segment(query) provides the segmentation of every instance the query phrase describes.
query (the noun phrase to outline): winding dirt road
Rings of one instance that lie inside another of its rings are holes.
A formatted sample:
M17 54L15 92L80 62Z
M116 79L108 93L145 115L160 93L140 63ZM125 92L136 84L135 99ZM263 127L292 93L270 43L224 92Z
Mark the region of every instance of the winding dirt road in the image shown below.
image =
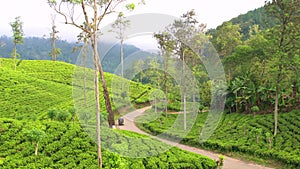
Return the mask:
M206 156L212 159L217 160L219 154L205 150L200 149L177 143L167 140L152 136L145 132L139 129L135 124L134 119L143 114L146 110L152 108L150 107L144 107L146 108L139 109L123 116L125 125L121 126L118 126L119 129L124 130L132 131L138 133L150 136L161 141L170 145L175 146L181 149L199 154ZM240 160L225 156L225 159L223 169L271 169L273 168L266 167L259 165L242 161Z

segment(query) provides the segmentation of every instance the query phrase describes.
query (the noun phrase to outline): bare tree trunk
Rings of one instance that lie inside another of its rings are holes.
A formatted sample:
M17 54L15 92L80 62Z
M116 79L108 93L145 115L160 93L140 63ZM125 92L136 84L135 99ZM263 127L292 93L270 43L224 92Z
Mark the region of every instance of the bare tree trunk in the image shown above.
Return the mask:
M57 55L56 50L56 33L57 33L55 29L55 16L52 16L52 30L51 37L52 51L52 58L55 63L56 60L56 56L57 58L56 53Z
M192 95L193 99L192 97L193 101L193 111L195 117L197 114L196 98L196 93L195 89L197 84L196 83L196 79L194 74L192 78L193 79L192 81L193 85L192 87L193 97ZM192 62L192 67L195 68L196 62L196 60L194 56ZM203 51L202 53L202 49L200 53L201 53L202 56Z
M94 65L95 68L94 73L94 86L96 102L96 124L97 142L97 146L98 162L99 168L102 168L102 160L101 143L101 135L100 118L100 110L99 93L99 76L98 71L99 73L98 66L98 59L99 61L97 50L97 36L95 32L92 36L93 55Z
M94 28L92 36L93 36L92 41L92 47L93 47L96 61L95 63L97 66L99 71L102 84L104 98L105 100L106 109L108 113L108 119L109 127L112 128L115 124L114 117L114 113L113 113L110 99L105 78L104 77L104 73L103 68L101 62L99 58L98 49L97 32L97 28L95 28L97 24L97 20L95 19L94 20ZM97 6L97 2L98 1L94 0L93 4L94 4L93 8L94 12L94 18L98 18L97 17L98 13ZM85 8L84 3L82 7ZM85 12L85 17L87 18L87 16ZM85 9L83 10L85 11ZM89 19L85 19L87 20Z
M278 123L278 112L279 98L279 87L277 83L276 85L276 92L275 101L274 116L274 135L275 137L277 133Z
M53 33L51 34L53 34L51 38L52 48L52 58L55 63L56 60L56 48L55 39L55 35L54 30L55 32L54 28L54 26L52 29Z
M100 76L102 83L103 92L106 106L106 109L108 113L108 119L109 127L112 128L115 124L114 117L114 113L113 113L110 99L109 94L107 88L106 80L105 80L104 76L104 72L102 66L102 65L99 59L98 60L98 64L99 68Z
M155 95L154 101L155 111L155 115L157 112L157 102L156 97Z
M165 92L166 98L165 102L166 100L165 111L166 115L165 113L167 119L168 115L168 89L166 85L165 87Z
M182 79L183 91L183 104L184 104L183 106L184 108L183 107L184 111L183 109L184 113L183 111L184 117L184 130L186 130L186 90L185 83L186 85L185 81L185 77L184 79L185 75L185 67L184 63L185 64L184 52L183 50L182 59L182 73L183 71L182 75Z
M56 46L55 41L56 40L52 39L52 55L54 63L56 60ZM53 38L53 37L52 36L52 38Z
M167 115L168 109L168 88L167 84L168 76L167 74L168 70L168 59L166 54L163 54L164 60L164 83L165 93L166 99L165 112L166 114L165 115L167 119L168 115L168 113Z
M100 115L100 108L99 89L99 76L98 72L100 68L101 64L101 62L99 67L99 57L98 50L97 31L96 24L97 26L97 21L96 19L93 20L94 24L93 30L91 33L91 38L93 50L93 60L95 69L94 72L95 93L96 105L96 124L97 140L98 148L97 146L98 164L99 168L102 169L102 161L101 142L101 129L100 124L101 126ZM93 5L94 14L94 18L97 18L98 11L97 10L97 4L96 0L94 0ZM84 14L86 18L87 18L87 14L85 13L85 9L84 10ZM82 6L84 9L85 7L82 0L82 2ZM88 19L85 20L89 21L88 20Z
M55 62L57 58L56 47L55 41L54 39L53 46L53 50L54 54L53 55L54 62Z
M195 88L195 80L194 78L193 85L193 97L192 95L193 99L193 109L194 115L195 117L197 113L196 106L196 96L195 91L196 93Z
M39 143L37 142L35 146L35 156L39 155L38 154L38 151Z
M185 92L183 97L184 105L184 129L185 131L187 127L186 120L186 94Z
M87 105L86 96L86 77L87 79L86 74L86 52L87 52L85 47L84 46L83 60L84 64L83 62L84 66L84 107L88 106Z
M123 43L123 38L121 38L120 45L120 55L121 59L120 57L121 61L121 70L122 84L122 92L124 89L124 78L123 80L124 76L124 58Z
M236 108L235 112L238 112L238 104L237 99L238 95L236 91L235 94L235 110Z
M16 59L17 55L16 57L17 54L16 43L14 45L14 68L16 72Z

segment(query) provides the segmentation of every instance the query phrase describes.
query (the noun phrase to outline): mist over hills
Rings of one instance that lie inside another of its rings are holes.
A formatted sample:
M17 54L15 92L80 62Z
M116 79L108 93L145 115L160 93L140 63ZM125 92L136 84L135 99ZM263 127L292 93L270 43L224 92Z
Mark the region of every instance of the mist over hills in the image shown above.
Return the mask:
M51 40L47 38L33 37L24 37L24 44L17 45L17 51L20 55L20 59L25 60L52 60L50 53L52 49L51 44ZM120 63L120 48L119 44L104 43L100 43L99 47L103 49L100 49L100 55L102 62L104 71L114 73L116 69ZM57 58L58 61L63 61L69 63L76 64L77 59L81 58L80 54L81 48L80 48L82 44L80 44L73 42L69 42L65 40L56 40L56 47L61 49L61 54ZM10 58L13 47L13 41L12 37L2 36L0 38L0 57L6 58ZM149 56L153 56L153 54L142 50L133 45L124 44L124 56L125 60L128 56L138 52L141 57L141 59Z

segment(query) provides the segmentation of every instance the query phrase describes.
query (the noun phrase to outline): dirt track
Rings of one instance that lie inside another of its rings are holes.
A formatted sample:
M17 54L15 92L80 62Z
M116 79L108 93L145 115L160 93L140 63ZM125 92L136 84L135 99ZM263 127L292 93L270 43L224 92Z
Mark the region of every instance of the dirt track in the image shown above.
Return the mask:
M146 108L139 109L130 113L129 113L124 116L123 117L125 121L124 122L125 125L121 126L118 126L119 129L131 131L142 134L149 135L149 134L141 130L136 126L134 122L135 118L143 114L146 110L150 108L151 107L144 107ZM223 169L271 169L273 168L266 167L259 165L242 161L237 159L231 158L225 155L225 159ZM200 149L177 143L163 139L154 136L150 136L157 139L170 145L178 147L178 148L192 152L206 156L215 160L217 160L219 154L205 150Z

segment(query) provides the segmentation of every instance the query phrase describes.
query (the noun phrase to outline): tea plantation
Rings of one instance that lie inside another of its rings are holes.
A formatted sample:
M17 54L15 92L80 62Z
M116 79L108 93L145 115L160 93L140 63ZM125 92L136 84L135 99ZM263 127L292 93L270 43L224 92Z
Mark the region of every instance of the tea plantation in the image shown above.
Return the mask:
M13 60L9 59L1 59L0 74L0 164L0 168L6 169L17 168L35 169L36 168L51 168L55 169L74 168L99 168L97 165L97 146L91 137L85 131L92 127L85 124L79 123L79 117L74 114L74 102L72 92L72 86L74 82L72 78L75 66L61 62L43 61L21 61L15 71L13 67ZM158 141L145 136L125 131L104 128L101 133L102 135L102 146L103 168L138 169L148 168L187 169L193 168L204 169L212 169L217 167L215 161L203 156L181 150L177 148L171 148L165 152L159 153L160 148L168 146ZM133 104L142 103L146 104L149 100L152 88L134 82L130 82L131 88L128 100ZM111 74L105 74L108 84L108 90L117 96L117 91L112 91L111 86L112 80L115 76ZM120 149L128 153L132 153L145 158L131 158L131 154L122 156L117 153ZM132 149L132 143L128 142L129 138L139 138L140 141L134 143L137 148ZM103 99L101 101L101 113L105 115ZM114 110L117 110L119 106L113 105ZM115 144L109 145L110 141L106 140L112 140Z
M299 114L300 110L295 110L288 113L279 113L279 131L275 138L272 134L273 128L273 115L271 114L252 116L254 115L245 115L236 113L230 114L223 114L223 115L216 129L209 139L201 143L200 144L201 139L200 136L201 130L205 123L208 113L199 113L196 121L192 128L185 138L183 138L182 143L193 146L216 151L230 155L230 152L235 152L240 154L244 154L257 157L265 160L271 159L283 164L284 168L292 168L290 169L300 168L300 118ZM143 119L144 123L139 123L138 126L142 129L152 134L157 135L162 133L169 139L173 139L177 137L172 133L168 133L167 130L171 126L179 115L169 114L167 119L163 112L160 117L155 120L150 116L157 116L149 110L144 116L140 116L139 119ZM154 120L150 122L145 122L145 118Z

